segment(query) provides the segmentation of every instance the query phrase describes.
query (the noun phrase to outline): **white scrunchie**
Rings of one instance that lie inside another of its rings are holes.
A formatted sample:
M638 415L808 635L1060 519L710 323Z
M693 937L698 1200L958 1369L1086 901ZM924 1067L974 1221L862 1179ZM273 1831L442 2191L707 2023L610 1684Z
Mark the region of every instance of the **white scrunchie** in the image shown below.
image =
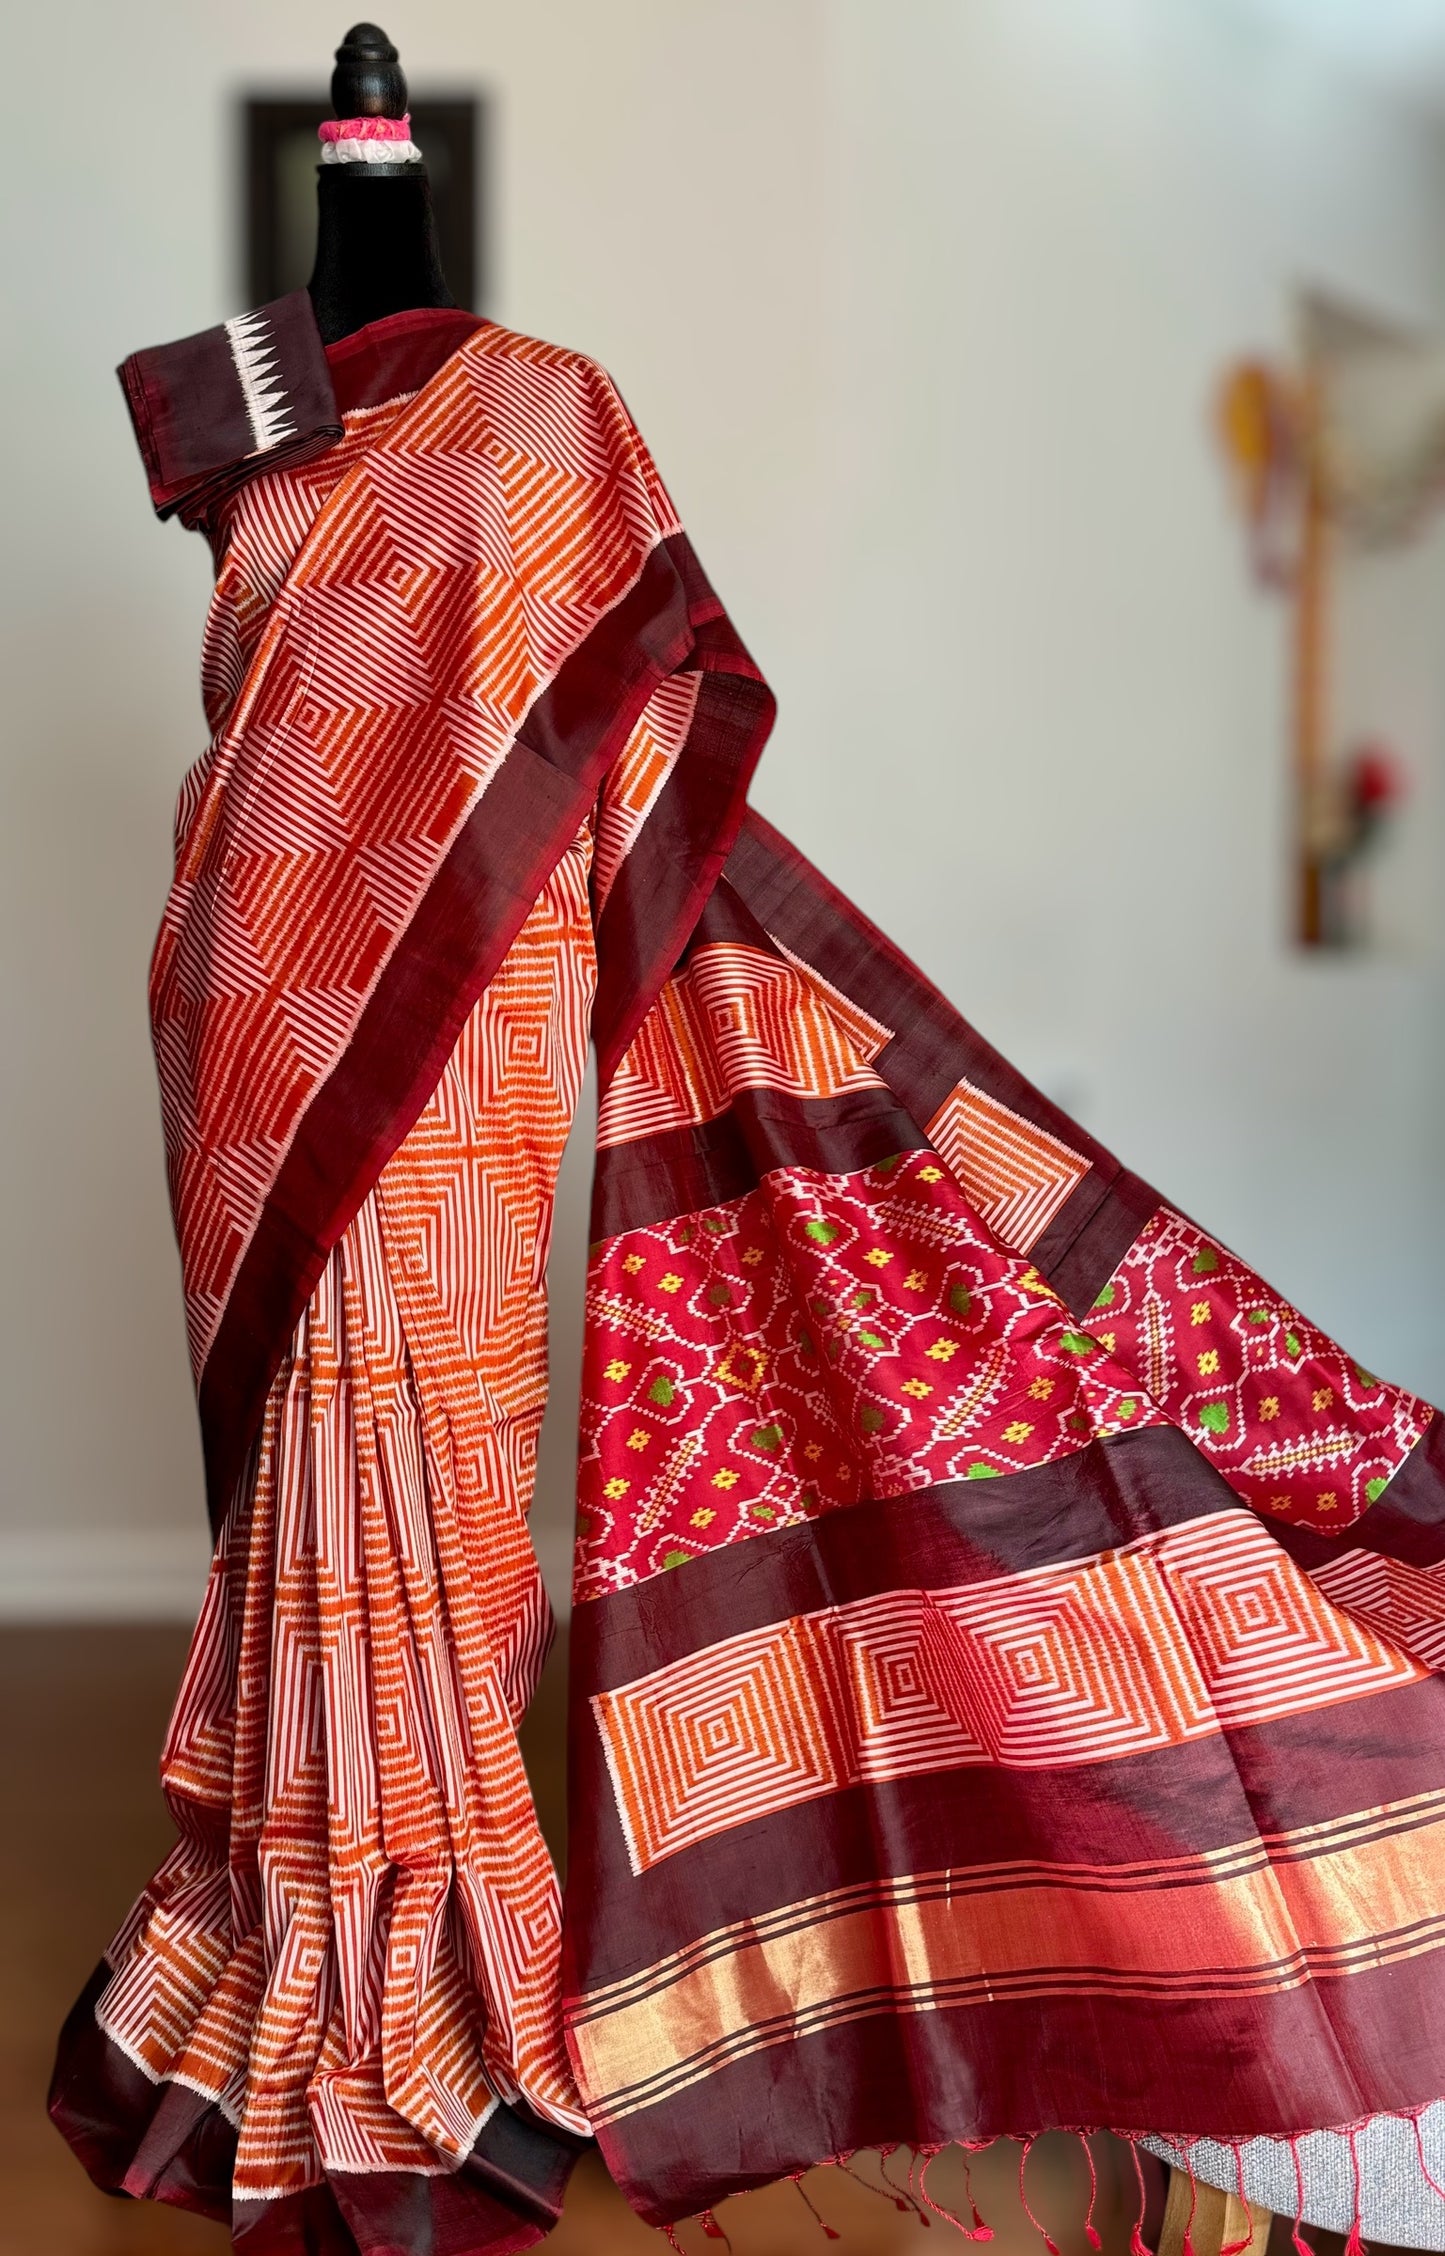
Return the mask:
M331 140L321 143L320 160L321 164L338 164L355 163L397 165L422 161L422 153L415 142L366 138Z

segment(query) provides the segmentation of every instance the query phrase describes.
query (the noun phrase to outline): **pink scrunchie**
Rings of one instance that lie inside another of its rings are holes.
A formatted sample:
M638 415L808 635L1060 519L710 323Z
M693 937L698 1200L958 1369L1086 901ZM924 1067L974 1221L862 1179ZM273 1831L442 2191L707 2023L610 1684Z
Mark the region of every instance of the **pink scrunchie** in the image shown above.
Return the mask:
M409 113L398 119L372 116L342 120L325 120L318 126L318 138L323 142L350 140L406 141L411 138Z

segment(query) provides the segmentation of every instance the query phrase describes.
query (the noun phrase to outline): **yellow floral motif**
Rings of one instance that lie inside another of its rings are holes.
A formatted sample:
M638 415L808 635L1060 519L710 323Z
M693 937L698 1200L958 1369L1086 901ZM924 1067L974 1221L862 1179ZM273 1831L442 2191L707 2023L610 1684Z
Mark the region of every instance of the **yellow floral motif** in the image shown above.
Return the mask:
M823 1446L815 1441L806 1444L803 1452L808 1461L816 1463L823 1455Z
M604 1368L603 1377L610 1381L620 1382L630 1374L631 1366L629 1362L614 1358Z
M958 1342L949 1340L940 1340L929 1347L926 1352L930 1359L940 1362L948 1362L958 1351Z
M1328 1410L1334 1402L1334 1390L1328 1386L1315 1389L1312 1394L1312 1407L1315 1412L1322 1412Z
M1044 1377L1040 1377L1031 1382L1027 1390L1029 1397L1035 1401L1044 1402L1049 1400L1055 1390L1055 1381Z
M1259 1417L1265 1421L1271 1421L1279 1415L1280 1405L1278 1398L1271 1396L1264 1397L1259 1406Z
M1284 1512L1288 1507L1289 1499L1283 1495L1273 1495L1268 1500L1268 1509L1278 1512Z
M638 1427L629 1434L627 1441L627 1447L634 1451L640 1451L648 1447L652 1438L651 1434L645 1429Z
M616 1500L626 1495L631 1485L625 1478L613 1477L606 1482L603 1493L609 1500Z
M939 1182L943 1179L943 1170L933 1165L925 1165L919 1169L919 1180L931 1184Z
M1197 1366L1200 1376L1211 1376L1219 1371L1219 1352L1215 1350L1209 1350L1199 1355Z
M1336 1510L1338 1501L1336 1492L1332 1491L1318 1493L1316 1497L1316 1508L1323 1512Z
M755 1247L749 1247L741 1254L741 1259L744 1265L751 1267L758 1265L764 1258L762 1249Z
M1192 1325L1198 1326L1210 1321L1212 1312L1209 1301L1201 1300L1191 1304L1190 1319Z
M674 1294L682 1287L683 1279L678 1273L669 1271L663 1275L659 1281L661 1290L670 1294Z
M716 1516L715 1512L710 1508L700 1508L691 1515L690 1524L697 1528L704 1529L711 1525Z
M636 1275L645 1265L645 1257L636 1253L630 1253L624 1257L622 1265L625 1272L630 1275Z
M1035 1429L1031 1423L1020 1420L1014 1420L1004 1430L1004 1438L1008 1443L1019 1444L1026 1440Z
M1059 1301L1059 1295L1044 1281L1035 1267L1031 1265L1023 1270L1018 1279L1019 1288L1055 1302Z
M865 1258L870 1265L880 1268L888 1265L895 1256L890 1252L877 1247L869 1250Z
M1096 1335L1098 1342L1107 1352L1112 1353L1116 1345L1116 1335L1112 1332L1101 1332Z
M728 1468L715 1473L712 1480L712 1485L721 1490L728 1491L737 1485L739 1478L738 1473Z
M933 1390L929 1384L917 1378L913 1378L903 1382L902 1391L914 1399L922 1400L930 1396Z
M903 1281L906 1289L916 1291L926 1290L929 1284L929 1278L927 1272L916 1268L909 1271Z

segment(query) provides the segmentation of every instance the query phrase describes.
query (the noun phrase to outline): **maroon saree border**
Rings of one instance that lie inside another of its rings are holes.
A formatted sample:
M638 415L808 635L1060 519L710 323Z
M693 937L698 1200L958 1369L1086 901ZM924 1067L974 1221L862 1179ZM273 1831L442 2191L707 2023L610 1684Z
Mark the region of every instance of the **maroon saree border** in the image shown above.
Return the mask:
M1048 2128L1111 2129L1139 2136L1173 2110L1180 2133L1199 2117L1219 2125L1219 2136L1288 2132L1359 2117L1361 2091L1345 2048L1322 2027L1318 1991L1307 1986L1264 1996L1222 1993L1208 2001L1216 2035L1207 2078L1192 2092L1183 2087L1177 2045L1180 2004L1173 1998L1062 1995L837 2021L818 2033L789 2038L712 2071L703 2082L604 2127L598 2140L621 2191L648 2222L661 2225L745 2191L871 2147L928 2147L1034 2135ZM1422 1997L1409 1960L1331 1985L1338 1994L1353 1992L1350 2034L1379 2065L1382 2090L1402 2112L1419 2103L1391 2053ZM1058 2099L1047 2123L1041 2120L1035 2094L1042 2061ZM746 2169L739 2169L736 2125L750 2125ZM1269 2035L1261 2045L1262 2007Z
M773 694L734 632L690 548L684 563L689 612L697 630L692 662L703 676L686 744L630 852L623 860L598 922L598 987L593 1022L600 1086L604 1091L662 985L676 965L706 908L747 816L746 793L776 716Z

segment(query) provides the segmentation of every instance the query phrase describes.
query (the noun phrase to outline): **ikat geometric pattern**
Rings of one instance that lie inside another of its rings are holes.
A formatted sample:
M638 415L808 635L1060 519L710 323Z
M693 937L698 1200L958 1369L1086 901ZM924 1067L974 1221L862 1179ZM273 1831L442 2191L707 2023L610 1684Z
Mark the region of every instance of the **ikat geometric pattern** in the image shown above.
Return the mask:
M1384 1490L1435 1415L1429 1404L1371 1375L1269 1288L1257 1274L1179 1214L1160 1207L1097 1298L1088 1320L1091 1330L1252 1508L1333 1535L1360 1517Z
M261 2200L319 2182L327 2170L440 2172L464 2156L501 2096L576 2131L586 2127L558 2028L559 1899L514 1736L545 1653L551 1621L526 1526L546 1380L545 1257L557 1163L576 1107L595 981L587 831L566 851L461 1036L427 1105L331 1255L270 1394L255 1485L225 1522L163 1760L163 1780L182 1838L107 1953L116 1975L96 2011L101 2027L147 2075L210 2095L240 2128L236 2196ZM348 441L320 461L249 483L236 499L209 636L208 694L224 701L307 526L361 436L369 447L392 408L348 421Z
M903 1495L942 1481L987 1478L1047 1463L1114 1434L1165 1421L1126 1371L1076 1325L1034 1269L997 1245L940 1162L926 1149L844 1177L791 1168L768 1173L757 1192L689 1217L625 1233L602 1246L591 1268L584 1370L576 1597L591 1599L720 1547L860 1500Z
M747 945L722 943L701 947L663 987L613 1078L600 1107L598 1144L603 1147L704 1122L726 1111L732 1093L743 1088L770 1087L803 1098L827 1098L884 1085L870 1063L890 1037L890 1033L802 967Z
M598 619L635 583L650 552L680 527L612 384L592 362L489 325L477 331L410 405L366 419L364 446L248 487L231 540L238 562L218 600L234 619L229 633L213 621L206 669L215 735L180 793L176 872L152 963L151 999L173 1204L182 1253L192 1360L198 1378L268 1193L312 1097L345 1050L371 992L455 835L499 769L524 717ZM677 715L670 705L636 725L660 746L674 741ZM341 468L324 513L310 521L325 470ZM244 563L260 572L253 604L243 604Z
M1089 1169L1088 1161L966 1080L952 1091L927 1126L930 1141L949 1166L976 1211L1005 1245L1018 1252L1028 1253Z
M1363 1550L1350 1550L1312 1571L1312 1579L1331 1601L1434 1671L1445 1671L1445 1572L1439 1567L1419 1567Z
M1020 1769L1106 1762L1341 1703L1419 1680L1426 1669L1332 1605L1249 1515L1229 1511L1085 1560L941 1590L896 1590L743 1633L592 1700L634 1872L733 1828L851 1786L986 1764Z

